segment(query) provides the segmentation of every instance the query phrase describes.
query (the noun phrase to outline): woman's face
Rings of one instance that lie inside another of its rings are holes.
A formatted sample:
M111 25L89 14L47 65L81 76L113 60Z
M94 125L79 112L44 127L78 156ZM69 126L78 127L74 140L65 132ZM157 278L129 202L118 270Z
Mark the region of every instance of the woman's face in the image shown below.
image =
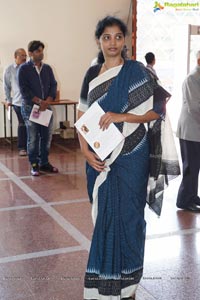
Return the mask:
M121 53L125 44L125 39L123 34L119 27L117 25L113 25L113 26L106 27L100 38L98 42L105 58L113 57L117 57L117 56L121 57Z

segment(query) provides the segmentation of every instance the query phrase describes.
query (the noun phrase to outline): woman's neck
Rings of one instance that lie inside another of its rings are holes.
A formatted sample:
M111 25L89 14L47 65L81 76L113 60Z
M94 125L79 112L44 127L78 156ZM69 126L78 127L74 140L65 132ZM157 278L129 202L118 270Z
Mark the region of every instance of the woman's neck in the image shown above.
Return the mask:
M105 69L106 70L107 70L114 67L118 66L124 63L124 61L122 57L119 57L115 58L111 58L105 59L105 63L104 61L103 66Z

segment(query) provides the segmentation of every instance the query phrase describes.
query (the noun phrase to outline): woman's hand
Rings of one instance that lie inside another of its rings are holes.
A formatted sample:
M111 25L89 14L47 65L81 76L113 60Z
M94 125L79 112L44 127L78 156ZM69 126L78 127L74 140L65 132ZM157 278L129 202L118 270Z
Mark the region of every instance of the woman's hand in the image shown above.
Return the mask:
M89 150L85 151L83 153L89 165L97 171L100 172L104 171L105 167L105 162L102 162L97 155L93 152Z
M101 129L103 130L107 129L112 122L115 123L127 122L128 123L139 123L137 124L143 123L147 123L153 120L156 120L160 118L159 114L158 114L152 110L150 110L145 113L141 115L138 115L130 113L124 113L120 114L109 112L105 113L100 119L99 124Z
M109 112L105 113L100 119L99 124L101 129L104 130L108 128L111 123L118 123L125 122L125 114L120 114Z

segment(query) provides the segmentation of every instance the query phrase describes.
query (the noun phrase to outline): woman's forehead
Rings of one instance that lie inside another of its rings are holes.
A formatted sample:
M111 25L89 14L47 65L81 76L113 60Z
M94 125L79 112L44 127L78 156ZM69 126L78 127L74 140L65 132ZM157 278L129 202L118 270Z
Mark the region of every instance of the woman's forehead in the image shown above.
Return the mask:
M103 34L111 34L112 35L118 33L122 33L121 28L120 30L119 26L115 25L111 26L109 26L105 27L104 32L103 30Z

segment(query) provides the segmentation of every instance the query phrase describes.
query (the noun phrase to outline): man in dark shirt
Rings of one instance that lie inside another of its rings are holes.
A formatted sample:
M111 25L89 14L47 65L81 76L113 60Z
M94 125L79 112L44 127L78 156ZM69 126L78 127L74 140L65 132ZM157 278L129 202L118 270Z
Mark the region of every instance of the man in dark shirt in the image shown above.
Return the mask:
M22 97L22 115L26 125L28 137L27 148L29 160L31 164L31 175L36 176L40 176L40 171L45 172L57 173L58 169L50 164L48 159L50 146L52 137L53 123L53 115L51 118L48 127L36 123L29 120L30 115L34 104L39 105L39 110L44 112L47 108L50 109L49 103L55 99L56 95L57 84L52 70L50 66L42 62L44 56L43 52L44 48L44 44L40 41L34 41L29 42L28 48L28 52L31 59L20 67L18 75L19 86Z
M150 52L148 52L147 54L146 52L145 59L147 64L146 67L149 71L150 69L150 72L154 74L154 75L158 80L158 77L154 68L154 66L156 61L154 53Z

